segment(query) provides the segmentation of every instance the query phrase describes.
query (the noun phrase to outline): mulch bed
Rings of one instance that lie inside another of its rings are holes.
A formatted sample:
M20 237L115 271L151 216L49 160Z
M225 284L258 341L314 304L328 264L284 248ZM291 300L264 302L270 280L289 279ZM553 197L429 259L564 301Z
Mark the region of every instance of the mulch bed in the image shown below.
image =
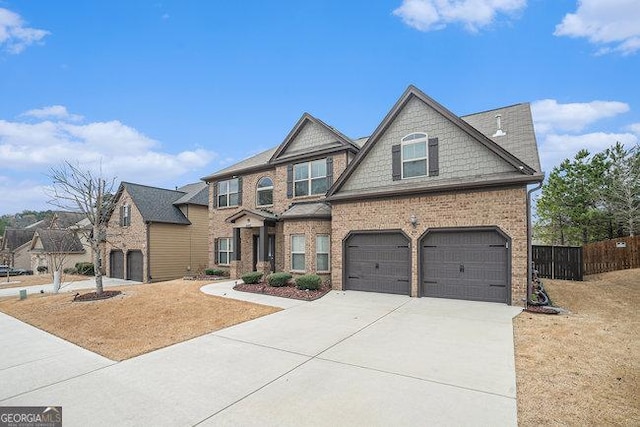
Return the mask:
M233 289L238 291L262 294L274 296L301 300L312 301L320 298L330 291L331 287L327 284L323 284L318 290L300 290L294 285L289 285L281 287L272 287L266 283L250 284L246 284L237 284Z
M111 298L121 294L121 291L111 290L107 290L99 294L96 291L92 292L80 295L81 294L75 294L73 301L76 302L81 302L101 300Z

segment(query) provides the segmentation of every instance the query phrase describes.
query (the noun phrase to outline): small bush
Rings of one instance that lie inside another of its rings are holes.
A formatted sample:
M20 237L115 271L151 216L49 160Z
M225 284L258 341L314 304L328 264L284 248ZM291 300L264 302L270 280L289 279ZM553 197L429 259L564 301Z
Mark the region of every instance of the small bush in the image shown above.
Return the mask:
M37 269L38 272L41 273L46 273L48 271L48 267L46 266L38 266Z
M216 276L221 277L229 275L227 274L229 273L225 271L220 269L206 269L205 271L205 275L210 276Z
M283 272L279 272L277 273L273 273L268 276L267 279L268 284L273 287L281 287L286 286L288 281L292 278L291 274Z
M74 274L74 275L78 273L76 268L65 268L64 270L63 268L63 273L66 274Z
M75 270L76 268L78 274L84 275L91 276L95 275L94 267L93 263L89 262L79 262L75 264Z
M305 290L305 289L310 290L315 290L319 289L322 283L321 277L315 274L306 274L308 275L303 275L296 278L296 285L298 289Z
M255 272L246 273L241 277L244 283L247 284L254 284L259 283L262 277L263 277L263 273L254 271Z

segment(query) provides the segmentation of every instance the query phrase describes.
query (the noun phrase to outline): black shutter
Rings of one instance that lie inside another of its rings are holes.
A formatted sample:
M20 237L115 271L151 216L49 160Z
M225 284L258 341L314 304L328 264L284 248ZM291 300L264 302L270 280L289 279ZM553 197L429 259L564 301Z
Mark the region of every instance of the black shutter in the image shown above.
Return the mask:
M392 146L392 178L394 181L402 179L401 178L401 145L397 144Z
M213 245L214 246L213 251L214 249L214 263L217 264L218 264L219 259L218 252L218 245L219 239L215 237Z
M243 196L242 187L242 177L238 177L240 178L237 178L238 182L238 206L242 206L242 194Z
M293 196L293 165L289 164L287 167L287 198L292 198Z
M120 226L124 226L124 205L121 205L119 209L120 218L119 220L119 224Z
M326 168L327 186L329 189L333 183L333 158L331 157L327 157L326 162Z
M238 261L241 260L241 229L239 228L234 228L233 231L233 246L234 260Z
M428 141L428 154L429 176L439 176L439 165L438 142L438 138L430 138Z
M213 187L213 208L217 208L218 206L218 183L216 182L212 182L211 184Z

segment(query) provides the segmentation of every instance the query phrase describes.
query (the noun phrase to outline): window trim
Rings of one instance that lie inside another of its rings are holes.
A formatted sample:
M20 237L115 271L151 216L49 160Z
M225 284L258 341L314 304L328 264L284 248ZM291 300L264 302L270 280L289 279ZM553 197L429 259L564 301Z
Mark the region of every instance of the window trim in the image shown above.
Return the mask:
M400 152L401 176L402 180L408 179L421 178L429 175L429 163L428 148L429 150L428 141L428 134L425 132L414 132L404 136L401 140ZM423 143L425 147L425 156L411 159L405 161L404 154L404 147L408 145L418 144L416 143ZM420 161L425 160L425 174L407 177L405 177L405 162L413 162ZM423 135L419 137L414 137L417 135Z
M229 266L231 265L233 250L233 238L229 237L222 237L218 239L217 246L218 244L217 250L218 256L216 261L217 265L225 266ZM220 257L223 253L227 254L227 259L228 263L224 263L220 262ZM227 248L225 251L221 250L221 245L222 241L227 241Z
M302 273L306 272L306 234L292 234L290 237L290 260L291 264L290 267L292 272L298 272ZM303 240L303 244L304 248L302 252L294 252L294 245L293 241L295 237L301 237ZM304 269L300 270L301 269L294 269L294 260L293 262L294 255L302 255L304 263Z
M329 273L331 270L331 238L330 234L317 234L316 237L316 265L315 265L317 273ZM328 247L327 252L318 252L318 237L326 237L328 240ZM324 255L327 255L327 270L320 270L318 267L318 255Z
M272 178L268 176L262 176L258 181L256 185L256 207L266 207L273 206L274 183ZM271 198L272 200L270 204L260 204L259 201L260 200L259 196L260 192L267 191L271 190L272 197ZM269 186L264 187L260 188L260 184L264 179L268 179L271 181L271 185Z
M304 162L297 163L293 165L293 179L292 183L293 187L293 197L303 197L316 196L326 194L328 187L328 175L327 158L323 158L321 159L317 159ZM323 179L327 180L327 190L321 193L312 193L312 182L319 179ZM323 176L312 177L312 164L315 162L324 162L324 166L325 170ZM307 178L297 180L295 176L296 168L297 166L301 166L307 164ZM308 190L306 194L297 194L296 189L296 182L307 182L307 186Z
M240 206L239 199L239 178L233 178L217 182L216 185L218 186L216 196L217 197L216 204L217 208L221 208L236 207ZM234 193L230 191L230 182L235 180L237 183L237 189ZM235 205L230 204L230 196L234 194L238 195L238 199ZM222 206L220 203L220 197L226 196L227 204ZM221 188L222 184L226 184L226 192L221 192Z
M129 227L131 224L131 206L127 203L126 203L122 205L123 212L122 210L122 222L121 226L124 227Z

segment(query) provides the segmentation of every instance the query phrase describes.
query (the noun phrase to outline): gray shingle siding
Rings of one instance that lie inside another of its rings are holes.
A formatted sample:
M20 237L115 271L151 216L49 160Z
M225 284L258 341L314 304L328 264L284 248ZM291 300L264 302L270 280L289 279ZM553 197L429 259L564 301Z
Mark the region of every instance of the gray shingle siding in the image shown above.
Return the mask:
M420 185L434 185L471 176L517 173L514 168L433 109L415 97L412 97L344 185L341 190L347 192L394 185L403 185L409 182ZM429 138L439 138L439 176L423 177L397 181L392 181L392 167L391 146L399 143L403 137L414 132L426 132Z
M337 141L335 136L321 126L318 125L308 120L300 131L290 143L286 149L278 158L280 159L326 148L338 147L343 145Z

